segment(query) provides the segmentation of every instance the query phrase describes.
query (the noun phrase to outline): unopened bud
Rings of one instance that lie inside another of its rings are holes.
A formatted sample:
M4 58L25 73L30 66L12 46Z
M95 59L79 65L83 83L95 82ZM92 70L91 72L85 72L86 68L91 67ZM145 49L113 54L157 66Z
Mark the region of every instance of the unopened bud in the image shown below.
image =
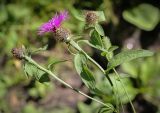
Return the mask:
M24 50L21 46L21 48L13 48L12 51L11 51L14 57L21 60L22 59L23 59L24 54Z
M56 29L54 33L53 34L53 35L56 40L64 42L68 40L66 39L68 39L70 34L69 30L66 29L62 27L61 27L57 29Z
M98 18L98 17L95 12L91 11L87 11L85 15L85 19L87 24L95 24L97 22Z

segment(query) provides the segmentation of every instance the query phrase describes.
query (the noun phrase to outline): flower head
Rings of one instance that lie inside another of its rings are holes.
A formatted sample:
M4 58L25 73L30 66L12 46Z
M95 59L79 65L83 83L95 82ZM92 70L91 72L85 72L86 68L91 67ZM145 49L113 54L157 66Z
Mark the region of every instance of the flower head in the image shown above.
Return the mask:
M97 22L98 18L97 14L93 11L87 11L85 15L85 19L87 24L95 24Z
M41 24L43 25L39 27L38 34L41 35L42 35L47 32L55 32L57 28L58 29L60 27L61 23L67 19L68 17L68 12L66 11L62 11L64 12L59 12L61 13L57 14L51 19L47 22L43 24Z
M11 51L14 57L20 60L23 59L24 54L24 50L25 51L23 47L18 47L20 48L13 48L12 51Z
M53 34L53 37L57 40L62 42L66 42L70 34L70 31L69 30L62 27L61 27L57 29L56 30Z

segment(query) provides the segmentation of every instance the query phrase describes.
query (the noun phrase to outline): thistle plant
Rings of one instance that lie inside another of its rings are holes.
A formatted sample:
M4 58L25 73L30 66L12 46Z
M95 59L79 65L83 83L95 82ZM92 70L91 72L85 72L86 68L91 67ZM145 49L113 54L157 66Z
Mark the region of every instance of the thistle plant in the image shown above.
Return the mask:
M68 48L69 52L74 56L73 62L76 70L83 82L89 90L93 93L99 95L97 94L104 93L96 86L96 82L94 73L90 70L90 65L94 65L97 69L103 73L103 78L107 78L106 83L107 81L115 94L117 100L118 99L120 98L117 98L116 85L112 81L109 76L110 70L113 70L117 77L115 81L120 81L124 89L126 95L131 105L133 112L136 113L136 111L134 107L123 82L121 79L121 77L118 73L115 68L121 64L123 63L137 58L149 56L153 55L153 53L147 50L129 50L123 51L115 55L114 54L114 49L115 51L118 47L112 45L109 39L104 33L103 29L99 23L100 22L106 20L102 11L86 11L82 18L77 18L81 21L85 22L86 24L85 29L89 29L89 40L87 40L82 37L77 39L75 34L73 35L69 32L71 31L67 29L62 26L62 21L63 23L66 19L70 19L68 18L69 14L67 11L62 11L64 12L57 13L52 19L45 23L40 26L38 30L38 35L42 36L46 34L45 33L49 32L52 33L53 38L54 38L60 42L68 44ZM52 72L52 68L55 64L56 63L52 63L47 66L49 67L44 67L40 65L32 59L32 52L28 52L24 47L19 47L21 48L15 48L12 50L13 56L23 61L23 67L25 74L29 77L33 77L37 79L37 80L41 82L48 81L48 76L50 75L62 84L76 92L100 104L100 108L104 108L99 111L100 112L107 112L111 113L115 112L119 112L119 103L115 106L110 103L103 102L102 100L92 97L73 87L61 79ZM82 49L81 44L82 43L83 43L95 49L97 49L101 52L101 56L105 57L108 61L107 69L103 69L91 56L89 56L87 52ZM47 48L42 48L37 50L37 51L41 50L45 50ZM123 107L123 103L121 103L122 108ZM73 54L73 50L74 48L74 52Z

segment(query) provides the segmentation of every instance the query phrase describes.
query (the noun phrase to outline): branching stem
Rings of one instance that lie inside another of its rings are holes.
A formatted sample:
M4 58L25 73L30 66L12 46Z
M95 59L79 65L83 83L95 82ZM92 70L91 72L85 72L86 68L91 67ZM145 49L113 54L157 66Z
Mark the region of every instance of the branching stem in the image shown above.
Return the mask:
M48 70L41 66L37 63L30 57L26 56L24 56L24 59L28 62L35 66L39 69L54 77L55 79L67 87L80 94L94 101L98 102L98 103L111 109L114 109L112 107L102 102L101 101L91 97L90 96L86 94L81 91L79 91L79 90L74 88L70 85L61 79L59 78L53 73L49 70Z
M68 43L74 48L78 51L82 52L84 55L85 53L85 55L94 65L100 69L102 73L106 76L111 86L113 86L113 84L107 73L105 71L100 65L87 54L77 43L72 40L68 40L70 41Z
M113 70L117 76L119 80L123 87L126 94L131 106L134 113L136 113L136 111L132 103L128 93L125 88L124 83L121 81L120 76L115 69L114 67Z

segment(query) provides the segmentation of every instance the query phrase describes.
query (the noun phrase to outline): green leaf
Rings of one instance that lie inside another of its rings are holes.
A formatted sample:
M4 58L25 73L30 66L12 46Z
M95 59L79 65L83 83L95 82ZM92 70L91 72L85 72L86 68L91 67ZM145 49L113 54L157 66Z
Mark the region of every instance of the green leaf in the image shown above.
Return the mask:
M96 89L96 84L95 79L92 73L86 65L82 65L82 70L81 74L80 74L83 81L86 85L87 87L93 90Z
M92 111L91 106L84 104L86 103L79 102L78 104L78 108L80 112L81 113L92 113ZM92 108L93 108L93 107L92 106Z
M153 55L153 52L146 50L127 50L129 51L124 51L116 55L111 59L110 60L108 64L108 66L107 71L108 71L113 68L125 62L127 62L137 58L151 56Z
M95 12L98 17L98 21L101 22L105 21L106 19L103 11L95 11Z
M129 102L129 100L126 94L124 89L125 88L127 92L129 97L131 100L132 101L135 97L137 95L138 91L137 89L133 87L131 80L129 78L125 77L127 75L120 74L121 83L120 81L115 74L111 74L109 75L113 83L113 86L115 86L115 90L116 92L115 93L119 95L117 95L122 103L125 104ZM122 82L124 85L124 86L123 88Z
M48 82L50 81L50 79L47 73L43 73L39 79L40 84L41 83Z
M107 50L111 52L112 52L117 49L118 49L118 46L112 46Z
M102 26L97 23L96 25L95 23L95 30L102 36L106 35L104 33L104 31L102 27Z
M102 41L104 48L108 50L112 45L109 38L106 36L102 38Z
M35 71L36 73L36 69L35 66L34 66L31 64L27 62L25 62L23 66L24 71L27 77L33 77L34 73Z
M79 75L81 73L82 69L82 65L86 64L87 60L87 59L83 53L77 53L74 58L74 63L76 70L78 73Z
M153 86L152 81L155 81L152 79L156 79L155 80L159 77L160 69L160 52L156 54L152 57L150 57L142 61L144 62L140 63L139 62L140 68L141 74L140 78L142 81L143 85L149 85L151 83Z
M125 20L138 27L141 29L148 31L149 31L153 30L158 23L159 23L160 17L160 12L158 8L152 5L148 4L142 4L138 5L139 6L132 8L134 9L125 10L123 13L123 17Z
M97 113L97 107L99 107L99 104L95 102L93 102L90 104L86 104L82 102L78 102L77 107L78 105L78 111L79 109L80 113Z
M30 63L29 62L25 62L23 67L24 71L28 78L29 77L33 77L37 79L35 80L38 80L40 82L46 82L50 81L49 76L48 78L48 74L41 70L36 67Z
M75 55L74 62L74 63L76 70L80 76L82 80L87 87L91 89L95 89L95 79L92 73L88 68L86 63L87 61L86 56L85 58L84 54L80 53L78 53Z
M107 52L107 51L99 46L96 46L91 43L87 40L79 40L78 43L82 43L80 42L85 43L90 46L96 49Z
M141 68L140 69L141 63L140 62L136 60L137 61L126 62L121 65L122 70L126 73L127 73L132 77L136 79L137 79L138 73L139 73Z
M108 106L111 106L109 107L104 106L99 109L98 113L113 113L114 112L114 108L112 104L107 103Z
M91 35L90 43L92 43L94 45L102 48L103 47L102 40L100 36L97 31L94 30Z

